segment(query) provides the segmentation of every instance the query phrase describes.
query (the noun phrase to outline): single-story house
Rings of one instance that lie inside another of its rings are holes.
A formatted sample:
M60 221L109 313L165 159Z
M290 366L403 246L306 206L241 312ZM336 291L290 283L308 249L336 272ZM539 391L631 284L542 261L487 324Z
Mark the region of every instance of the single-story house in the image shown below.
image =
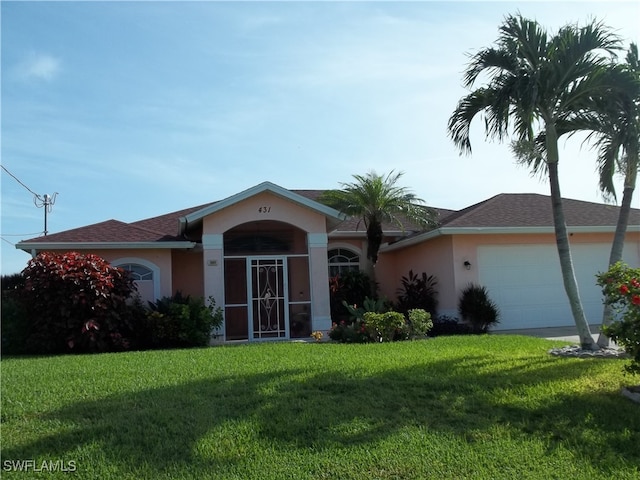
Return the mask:
M177 292L214 299L224 310L224 325L219 337L225 341L279 339L307 337L312 330L326 331L331 328L329 278L344 269L360 269L366 265L366 238L364 224L318 202L320 190L288 190L267 181L223 200L130 223L112 220L19 242L16 247L34 255L42 251L76 251L99 254L113 264L131 271L143 299L153 300ZM385 226L385 237L375 269L381 294L395 301L402 275L425 272L438 278L439 314L456 316L459 292L472 281L485 286L502 312L498 330L573 325L573 321L562 284L549 197L537 194L500 194L460 211L437 209L438 226L424 232L409 224L403 229ZM563 200L577 279L588 322L599 324L602 310L601 292L595 284L595 273L606 270L619 207L567 199ZM632 209L624 252L624 261L635 267L640 266L640 209Z

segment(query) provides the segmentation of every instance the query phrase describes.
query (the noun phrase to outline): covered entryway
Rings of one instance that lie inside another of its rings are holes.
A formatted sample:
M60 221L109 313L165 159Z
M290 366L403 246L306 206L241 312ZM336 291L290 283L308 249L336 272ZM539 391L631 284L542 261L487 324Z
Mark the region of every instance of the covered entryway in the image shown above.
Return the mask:
M491 298L500 306L501 322L495 330L570 326L575 325L563 284L556 245L533 245L495 245L478 247L479 283L487 288ZM601 290L596 284L595 274L607 270L610 244L573 244L572 249L573 262L581 298L586 317L590 324L600 324L603 306ZM637 264L638 258L630 259L625 255L629 264Z
M308 337L311 332L311 297L306 233L292 225L271 221L246 222L224 234L225 340L249 340L253 341Z

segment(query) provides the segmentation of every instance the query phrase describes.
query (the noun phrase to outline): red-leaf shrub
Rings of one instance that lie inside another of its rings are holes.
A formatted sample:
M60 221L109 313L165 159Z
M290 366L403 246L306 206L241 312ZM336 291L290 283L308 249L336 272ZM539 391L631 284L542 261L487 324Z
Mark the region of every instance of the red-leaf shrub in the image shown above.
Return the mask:
M97 255L73 252L61 253L42 252L29 261L22 273L25 283L22 296L31 328L26 342L28 351L39 353L49 353L69 351L111 351L129 349L135 336L137 309L127 305L135 286L128 273L122 269L114 267Z

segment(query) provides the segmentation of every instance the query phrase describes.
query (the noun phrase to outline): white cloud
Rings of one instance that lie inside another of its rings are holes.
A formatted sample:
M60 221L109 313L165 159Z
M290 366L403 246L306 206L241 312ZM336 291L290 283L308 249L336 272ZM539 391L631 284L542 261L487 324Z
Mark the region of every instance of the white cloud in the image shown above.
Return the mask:
M30 53L19 64L17 68L18 76L23 79L33 79L49 81L53 80L59 73L61 69L61 64L60 60L48 54Z

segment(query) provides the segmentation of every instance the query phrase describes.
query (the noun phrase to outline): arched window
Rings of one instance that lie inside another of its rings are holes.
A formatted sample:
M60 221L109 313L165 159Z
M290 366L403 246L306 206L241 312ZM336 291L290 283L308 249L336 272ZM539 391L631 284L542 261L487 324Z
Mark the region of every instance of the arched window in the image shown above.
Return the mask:
M126 264L118 266L124 270L129 271L132 278L137 281L142 280L153 280L153 271L150 269L144 266L136 264Z
M347 271L359 271L360 255L346 248L336 248L328 251L329 276L332 277L343 273Z
M110 263L129 272L137 288L137 292L144 305L147 302L155 302L160 296L160 271L156 265L143 259L131 258L122 258Z

